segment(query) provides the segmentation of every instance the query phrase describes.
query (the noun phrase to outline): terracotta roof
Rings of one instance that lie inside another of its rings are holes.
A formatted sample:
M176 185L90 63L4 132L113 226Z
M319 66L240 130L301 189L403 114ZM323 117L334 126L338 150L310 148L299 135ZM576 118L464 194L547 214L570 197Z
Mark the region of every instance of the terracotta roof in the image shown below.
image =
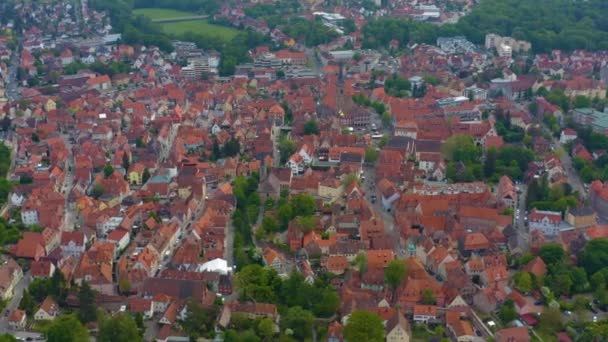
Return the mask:
M415 305L414 308L414 315L425 316L437 316L438 309L437 306L431 305Z
M530 341L530 336L527 327L514 327L502 329L496 332L495 341L498 342L526 342Z
M489 241L484 234L480 233L470 233L465 236L464 246L464 250L470 251L474 250L487 249L491 246L490 245Z
M543 260L539 257L538 256L535 258L523 267L523 271L529 272L533 274L537 277L541 277L545 275L547 272L547 267Z
M367 261L369 269L376 268L378 269L386 267L395 257L393 250L367 250Z

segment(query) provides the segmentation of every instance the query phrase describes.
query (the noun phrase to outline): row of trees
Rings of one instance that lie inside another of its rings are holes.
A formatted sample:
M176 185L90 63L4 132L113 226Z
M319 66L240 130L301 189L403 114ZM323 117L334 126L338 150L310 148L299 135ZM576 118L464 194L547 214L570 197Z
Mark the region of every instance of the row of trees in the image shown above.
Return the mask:
M235 179L233 183L233 193L236 198L237 205L232 217L232 224L235 228L234 239L234 260L236 265L243 267L252 263L259 261L255 254L255 249L253 244L252 225L255 224L258 218L261 202L257 190L259 182L259 174L255 173L248 177L240 176Z
M7 180L7 176L10 169L11 163L11 149L2 143L0 143L0 205L5 203L12 188L12 184Z
M546 52L557 49L570 51L576 49L603 50L608 49L608 27L602 15L608 9L608 5L603 0L593 0L582 2L576 2L565 0L547 0L540 7L535 3L524 0L488 0L482 2L456 24L436 25L405 19L384 17L369 21L363 29L364 46L369 48L386 47L391 40L396 39L402 47L412 43L435 43L438 37L463 35L475 43L483 44L486 33L495 33L529 41L536 52Z

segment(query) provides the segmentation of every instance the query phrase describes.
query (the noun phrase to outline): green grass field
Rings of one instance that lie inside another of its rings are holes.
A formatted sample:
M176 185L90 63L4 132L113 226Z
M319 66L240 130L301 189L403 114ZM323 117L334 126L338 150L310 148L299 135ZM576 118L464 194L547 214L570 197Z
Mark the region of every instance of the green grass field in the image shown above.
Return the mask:
M230 40L240 32L233 28L212 24L205 20L193 20L191 21L186 21L163 23L159 23L164 31L169 34L176 35L182 34L190 31L199 34L210 36L218 36L226 40ZM156 19L168 19L192 16L198 14L169 9L151 8L143 8L132 11L136 15L143 15L153 20Z

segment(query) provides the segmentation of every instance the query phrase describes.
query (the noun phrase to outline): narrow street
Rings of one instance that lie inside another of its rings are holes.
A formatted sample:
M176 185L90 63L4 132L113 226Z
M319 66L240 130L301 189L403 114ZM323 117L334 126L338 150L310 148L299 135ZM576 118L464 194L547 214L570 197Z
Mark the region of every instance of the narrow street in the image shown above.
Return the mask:
M23 291L28 287L32 280L31 276L28 274L24 274L23 278L19 281L15 287L13 296L10 301L2 312L0 318L0 332L5 332L9 331L8 324L8 315L14 310L18 308L20 302L23 295Z

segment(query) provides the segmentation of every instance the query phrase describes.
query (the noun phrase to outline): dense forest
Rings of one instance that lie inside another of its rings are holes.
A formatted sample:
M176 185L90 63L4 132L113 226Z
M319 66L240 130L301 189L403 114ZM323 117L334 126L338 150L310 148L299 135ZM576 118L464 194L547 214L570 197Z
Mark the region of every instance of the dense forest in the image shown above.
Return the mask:
M473 42L483 44L486 33L494 33L530 41L535 52L545 52L555 49L569 50L580 49L599 50L608 48L608 21L605 16L608 11L608 2L601 0L578 1L574 0L540 0L536 1L520 0L484 0L458 23L439 26L431 24L412 21L408 19L380 18L370 21L364 28L364 45L371 48L385 46L394 38L403 46L409 43L434 43L439 36L464 35Z

